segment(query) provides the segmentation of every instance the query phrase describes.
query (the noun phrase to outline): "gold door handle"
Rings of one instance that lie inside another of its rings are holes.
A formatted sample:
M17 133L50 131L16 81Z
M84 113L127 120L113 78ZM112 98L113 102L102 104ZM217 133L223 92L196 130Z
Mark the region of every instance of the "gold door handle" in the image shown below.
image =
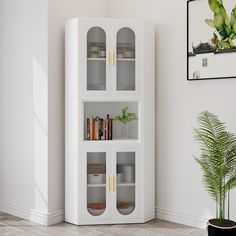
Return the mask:
M116 181L115 176L113 176L113 192L115 192L115 187Z
M110 176L108 176L108 192L112 191L111 190L110 185Z
M115 51L113 51L113 66L117 65L116 64Z
M108 64L110 67L111 63L111 54L109 49L108 54Z

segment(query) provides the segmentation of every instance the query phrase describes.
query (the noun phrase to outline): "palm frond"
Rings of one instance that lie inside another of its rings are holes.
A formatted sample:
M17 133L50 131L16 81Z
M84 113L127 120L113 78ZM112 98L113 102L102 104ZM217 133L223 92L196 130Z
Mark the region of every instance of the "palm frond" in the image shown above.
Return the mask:
M202 169L204 174L203 175L203 181L207 190L210 194L212 196L213 200L216 200L218 197L218 192L219 186L217 178L215 178L215 173L208 167L208 163L206 163L202 160L196 158L194 159L198 162Z
M218 206L219 215L221 220L225 219L224 218L225 202L229 190L236 186L236 136L233 134L226 131L225 124L220 121L217 116L206 111L199 114L198 118L199 128L194 130L195 138L200 144L200 148L202 152L199 158L195 158L199 165L200 165L203 172L203 181L207 191L216 202Z

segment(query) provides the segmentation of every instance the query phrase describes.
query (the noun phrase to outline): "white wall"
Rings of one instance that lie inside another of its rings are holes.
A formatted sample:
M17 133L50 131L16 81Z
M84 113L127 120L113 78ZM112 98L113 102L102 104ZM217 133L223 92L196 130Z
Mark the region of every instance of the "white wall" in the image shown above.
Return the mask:
M87 16L104 17L107 10L106 0L69 0L65 1L47 0L0 0L0 114L0 210L43 224L54 223L62 219L64 206L64 30L65 20L77 16Z
M23 214L34 215L34 213L39 211L43 213L47 213L47 174L43 173L45 168L47 171L47 63L47 1L27 0L13 1L15 0L0 0L0 91L0 182L0 209L14 210Z
M196 127L196 117L198 113L206 109L216 114L227 123L227 127L233 132L236 132L236 112L233 104L236 99L236 79L204 81L196 81L190 82L186 80L186 50L187 45L186 34L186 0L171 1L149 0L111 0L110 17L125 18L138 18L150 20L155 22L157 31L156 36L156 115L157 119L156 138L156 198L157 216L165 219L197 226L205 226L202 222L206 219L213 216L215 212L214 203L207 194L204 189L201 180L201 172L199 167L193 159L193 155L199 155L198 146L193 137L193 127ZM236 221L236 202L232 203L231 216ZM234 191L231 198L235 200L236 192Z

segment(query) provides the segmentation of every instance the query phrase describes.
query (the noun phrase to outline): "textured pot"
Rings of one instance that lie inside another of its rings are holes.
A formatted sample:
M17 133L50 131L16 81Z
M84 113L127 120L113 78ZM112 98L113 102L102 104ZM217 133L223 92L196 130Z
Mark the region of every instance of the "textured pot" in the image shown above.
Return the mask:
M222 227L211 224L208 220L208 236L236 236L236 226L228 227Z

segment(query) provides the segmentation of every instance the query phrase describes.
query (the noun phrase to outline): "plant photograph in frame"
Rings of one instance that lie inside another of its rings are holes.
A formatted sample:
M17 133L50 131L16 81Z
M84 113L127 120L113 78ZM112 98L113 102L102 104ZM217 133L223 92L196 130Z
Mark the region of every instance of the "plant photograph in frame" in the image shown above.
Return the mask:
M189 0L187 3L187 49L187 79L190 80L218 79L227 78L236 78L236 0Z

